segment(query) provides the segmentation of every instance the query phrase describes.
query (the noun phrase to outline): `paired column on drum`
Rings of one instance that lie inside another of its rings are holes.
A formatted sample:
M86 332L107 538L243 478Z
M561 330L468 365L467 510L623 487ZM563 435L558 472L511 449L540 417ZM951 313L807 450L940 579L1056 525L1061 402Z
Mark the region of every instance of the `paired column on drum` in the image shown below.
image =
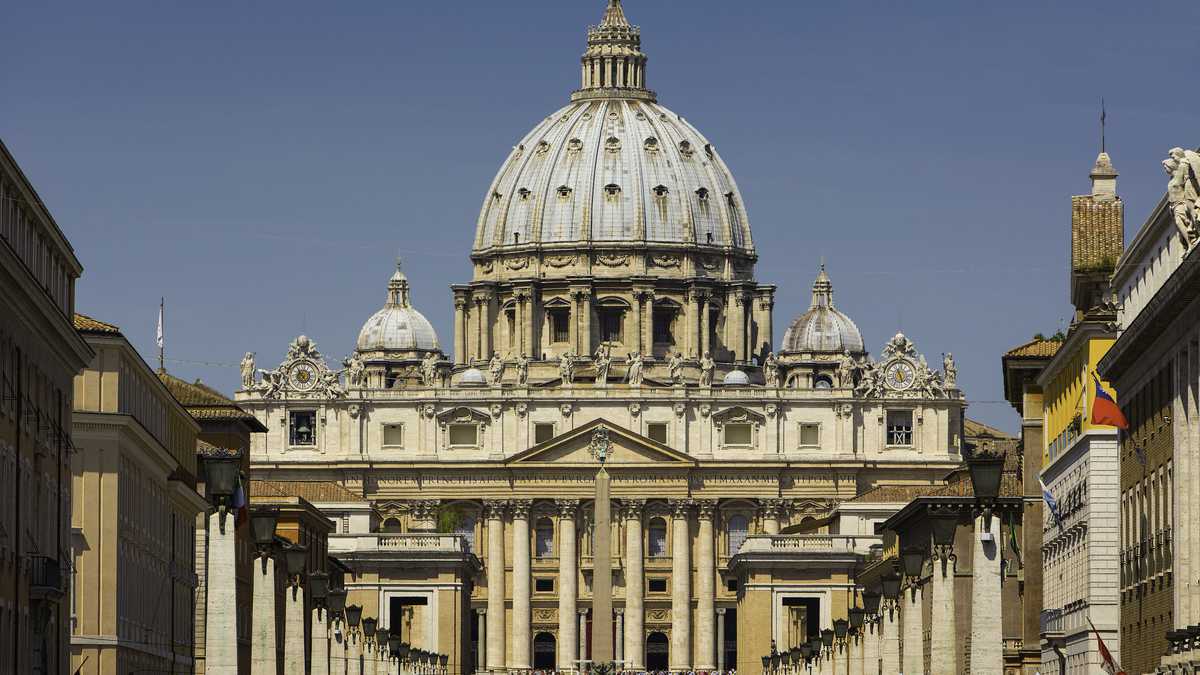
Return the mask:
M561 499L556 501L559 515L559 638L557 644L559 670L570 671L576 669L577 647L580 634L576 623L577 617L577 595L578 573L576 541L576 518L579 506L579 499Z
M672 509L672 630L670 654L670 670L691 670L692 645L691 640L691 603L690 592L691 558L690 519L693 503L691 499L674 499L669 501Z
M504 546L504 518L507 502L500 500L488 500L484 503L487 528L487 610L486 624L487 632L485 664L488 670L493 672L506 671L505 654L505 569Z
M642 518L645 500L621 500L621 516L625 523L626 542L625 579L625 590L626 596L624 634L624 653L628 661L626 670L644 670L644 563Z

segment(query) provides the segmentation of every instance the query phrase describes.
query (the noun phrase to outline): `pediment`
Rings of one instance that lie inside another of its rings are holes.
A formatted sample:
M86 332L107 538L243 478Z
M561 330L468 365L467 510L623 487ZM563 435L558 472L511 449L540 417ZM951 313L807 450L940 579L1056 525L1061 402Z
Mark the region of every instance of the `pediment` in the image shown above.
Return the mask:
M508 464L535 465L600 465L597 453L597 444L606 443L605 466L609 468L656 465L662 467L690 467L696 463L694 458L646 437L602 419L599 419L537 445L508 459Z
M764 424L767 418L762 414L748 409L741 406L734 406L711 414L713 421L719 425L730 423L741 423Z

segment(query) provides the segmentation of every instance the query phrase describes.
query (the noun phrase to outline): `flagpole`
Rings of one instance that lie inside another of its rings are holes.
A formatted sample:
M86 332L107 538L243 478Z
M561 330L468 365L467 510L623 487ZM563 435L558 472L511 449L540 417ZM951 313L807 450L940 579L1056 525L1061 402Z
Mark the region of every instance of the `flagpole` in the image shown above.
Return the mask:
M164 357L164 345L163 328L165 309L165 297L160 297L160 310L158 326L158 333L157 337L159 370L165 372Z

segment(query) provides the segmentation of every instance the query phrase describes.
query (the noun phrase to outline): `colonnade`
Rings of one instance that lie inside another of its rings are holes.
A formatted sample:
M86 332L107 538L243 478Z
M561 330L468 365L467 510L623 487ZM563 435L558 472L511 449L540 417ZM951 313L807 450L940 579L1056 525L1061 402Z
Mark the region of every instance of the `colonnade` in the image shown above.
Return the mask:
M481 669L493 672L532 669L531 571L533 547L529 522L532 500L489 500L484 504L487 533L486 566L487 579L486 608L479 609L479 652L484 660ZM718 665L718 632L723 632L716 605L716 536L713 522L716 512L717 500L669 499L672 538L671 629L670 669L675 670L715 670ZM558 562L557 669L574 671L587 656L587 607L579 606L580 559L576 526L581 499L557 499L555 503L558 526L557 546ZM620 500L619 517L625 524L625 605L614 609L615 659L625 662L625 669L645 669L645 595L643 525L645 500ZM505 527L512 528L512 627L506 630ZM692 547L696 550L695 567L698 571L692 594ZM692 541L693 519L696 523L697 541ZM693 600L696 607L696 625L693 633ZM610 537L610 532L595 532L595 537ZM509 634L513 649L506 649ZM693 664L693 645L698 656Z

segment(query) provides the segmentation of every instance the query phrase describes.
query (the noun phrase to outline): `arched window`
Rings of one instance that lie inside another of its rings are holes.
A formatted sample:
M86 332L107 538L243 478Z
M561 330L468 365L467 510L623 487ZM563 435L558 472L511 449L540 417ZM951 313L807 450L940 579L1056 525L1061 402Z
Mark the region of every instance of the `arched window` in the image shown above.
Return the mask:
M537 521L535 530L536 538L536 554L538 558L552 557L554 554L554 530L552 521L548 518L542 518Z
M464 537L468 546L468 550L474 551L475 541L475 529L476 519L474 515L469 515L463 514L453 533Z
M747 517L740 515L732 515L727 522L728 548L728 555L732 556L738 552L747 537L749 533L749 523Z
M819 389L828 389L832 388L832 381L830 377L823 375L815 377L814 384L814 388Z
M650 521L648 529L648 548L650 557L664 557L668 555L666 523L664 519L656 517Z
M393 517L385 520L380 527L380 531L386 533L397 533L401 532L401 524L399 520Z

